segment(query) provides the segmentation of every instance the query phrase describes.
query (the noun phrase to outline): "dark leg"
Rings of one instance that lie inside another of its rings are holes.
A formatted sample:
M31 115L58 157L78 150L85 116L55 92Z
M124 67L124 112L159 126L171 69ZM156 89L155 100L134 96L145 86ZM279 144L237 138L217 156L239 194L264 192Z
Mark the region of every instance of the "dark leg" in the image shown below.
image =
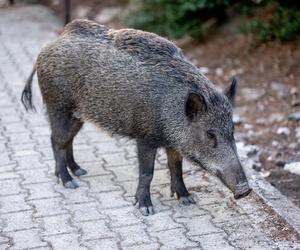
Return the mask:
M184 183L182 175L182 156L176 151L170 148L166 148L167 157L168 161L168 167L170 171L171 179L171 194L172 198L173 196L176 191L177 199L178 197L180 203L186 205L188 205L192 203L194 204L195 203L194 199L190 195Z
M51 138L52 146L56 163L55 175L62 180L64 186L68 188L76 188L78 187L77 183L73 180L68 171L67 168L68 159L67 155L71 155L67 153L69 147L72 142L74 137L77 133L82 125L80 121L72 116L72 114L61 112L53 113L49 111L49 116L51 125L52 133Z
M153 177L155 156L157 149L152 147L145 142L146 141L138 140L137 141L138 158L139 164L139 182L136 194L136 202L138 202L141 213L144 215L154 214L154 212L151 200L150 193L150 185Z
M75 162L73 154L73 138L69 143L67 147L67 156L66 154L67 160L67 164L69 168L75 176L79 176L84 175L88 172L87 171L83 169ZM81 127L81 124L78 130L78 132ZM77 133L73 135L75 137Z
M14 0L9 0L10 5L13 5L14 4Z

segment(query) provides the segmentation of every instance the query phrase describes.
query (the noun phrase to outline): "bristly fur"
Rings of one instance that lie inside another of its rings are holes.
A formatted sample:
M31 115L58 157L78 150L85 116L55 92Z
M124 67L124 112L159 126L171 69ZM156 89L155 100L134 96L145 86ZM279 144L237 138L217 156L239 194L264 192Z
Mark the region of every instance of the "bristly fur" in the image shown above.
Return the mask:
M65 30L59 38L42 50L38 57L36 66L39 84L50 119L58 112L69 113L82 121L91 121L112 133L133 138L144 138L156 145L180 144L186 137L185 127L187 123L185 115L185 107L186 96L191 90L204 96L208 102L208 110L212 110L215 105L231 110L223 94L218 92L208 79L199 72L197 68L184 57L180 49L173 43L161 37L151 33L130 29L113 30L88 20L75 20L66 26Z

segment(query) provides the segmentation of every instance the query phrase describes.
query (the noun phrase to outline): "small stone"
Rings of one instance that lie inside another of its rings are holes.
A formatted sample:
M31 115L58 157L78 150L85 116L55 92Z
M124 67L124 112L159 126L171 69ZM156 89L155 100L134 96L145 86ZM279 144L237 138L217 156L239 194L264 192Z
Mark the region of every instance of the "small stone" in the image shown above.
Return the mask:
M277 113L273 113L275 114L271 114L269 118L269 122L271 123L278 122L282 122L284 120L285 116L283 114Z
M233 123L237 125L238 125L242 123L242 119L241 118L238 114L234 113L233 116Z
M253 129L253 125L251 124L249 124L245 123L244 126L245 129L248 130Z
M292 106L295 107L300 105L300 98L294 97L293 96L291 103Z
M252 168L258 172L260 172L262 169L262 167L260 163L254 163L252 167Z
M215 70L215 74L220 77L220 75L221 77L224 73L222 68L216 68Z
M259 147L255 145L248 145L246 146L247 148L247 156L251 158L252 157L258 154L259 152Z
M298 145L297 143L291 143L288 147L291 149L296 149Z
M210 71L208 67L200 67L198 68L200 72L200 73L205 74L209 73L209 71Z
M282 83L278 82L272 82L271 85L271 89L277 92L277 96L280 97L288 97L289 95L289 87L286 85Z
M297 95L298 93L298 89L294 87L293 88L292 87L290 91L291 95Z
M270 176L271 172L269 171L263 171L259 173L261 174L260 175L265 178Z
M279 144L279 142L275 140L272 141L272 146L275 147L277 147Z
M288 118L291 120L298 121L300 121L300 112L295 112L290 114L289 114Z
M284 135L287 136L291 133L290 132L289 128L285 127L281 127L277 129L276 133L280 135Z
M297 127L295 130L295 135L297 139L300 139L300 127Z
M277 160L275 163L276 166L283 167L285 166L286 162L282 160Z
M260 125L264 125L269 123L267 119L263 118L260 118L256 119L256 124Z
M239 75L242 75L244 73L244 69L242 68L237 68L239 69L234 69L230 71L229 76L232 77Z
M293 163L289 163L284 166L284 170L289 171L291 173L295 174L300 175L300 162L291 162Z
M256 101L265 94L265 90L261 88L260 89L252 88L243 88L242 90L241 88L241 93L243 96L244 100L249 101Z

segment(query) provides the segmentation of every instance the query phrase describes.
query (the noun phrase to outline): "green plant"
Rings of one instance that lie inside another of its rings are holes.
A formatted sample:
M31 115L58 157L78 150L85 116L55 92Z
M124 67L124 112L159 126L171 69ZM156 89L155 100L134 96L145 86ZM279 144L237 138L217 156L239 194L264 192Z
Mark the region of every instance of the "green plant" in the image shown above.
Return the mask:
M188 35L200 40L207 32L208 23L221 24L229 17L238 15L246 17L246 21L241 24L241 31L247 33L252 33L263 41L276 39L285 40L298 39L300 34L300 0L244 0L240 1L232 0L130 0L131 6L129 13L124 21L131 27L151 31L172 38L177 38Z
M136 28L148 30L173 38L177 38L182 36L188 34L195 38L200 38L204 36L203 23L204 22L212 17L216 17L220 20L225 17L225 8L230 2L230 0L152 0L132 0L130 13L124 21L130 26Z
M278 3L272 2L269 4L273 5L273 10L269 18L265 19L258 17L254 16L254 18L248 22L244 23L241 27L241 30L246 33L252 33L256 35L260 40L264 41L277 39L282 40L289 40L298 39L300 35L300 12L298 8L294 8L287 6L280 6Z

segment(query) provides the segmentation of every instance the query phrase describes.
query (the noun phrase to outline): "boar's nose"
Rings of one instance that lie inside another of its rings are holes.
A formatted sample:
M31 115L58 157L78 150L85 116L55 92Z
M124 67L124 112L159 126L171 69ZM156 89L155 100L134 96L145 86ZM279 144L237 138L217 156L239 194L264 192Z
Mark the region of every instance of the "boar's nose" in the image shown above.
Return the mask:
M245 182L241 184L237 184L235 191L234 196L235 199L239 199L247 196L252 190L249 186L247 182Z

